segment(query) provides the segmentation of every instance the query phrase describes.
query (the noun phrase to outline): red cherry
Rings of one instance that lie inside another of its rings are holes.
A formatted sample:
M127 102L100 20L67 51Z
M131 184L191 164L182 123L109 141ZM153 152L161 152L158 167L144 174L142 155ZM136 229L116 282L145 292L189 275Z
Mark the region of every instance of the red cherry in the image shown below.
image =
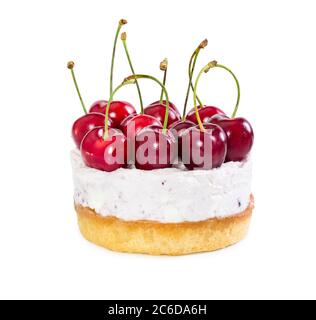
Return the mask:
M118 128L121 122L127 117L132 114L134 115L137 114L136 110L133 105L127 102L121 101L112 101L110 106L109 113L109 117L112 121L114 127ZM96 111L105 114L106 109L107 105L107 102L102 100L94 103L91 107L89 111L90 112Z
M185 121L179 120L171 125L169 128L169 129L173 134L174 136L178 138L178 155L181 160L181 151L182 153L181 144L182 146L181 138L182 134L188 129L193 127L197 125L196 124L190 121L186 120Z
M172 133L168 130L164 133L162 128L159 126L151 126L145 128L139 132L136 136L135 151L136 149L135 160L135 164L136 168L143 170L147 170L160 169L171 167L174 162L176 158L177 152L177 148L176 141Z
M82 140L86 134L88 132L95 127L104 126L105 118L104 114L93 112L95 113L89 113L81 117L75 121L72 127L72 136L77 147L80 148L80 143L81 145ZM112 127L112 123L110 119L109 118L108 124L109 122L109 127Z
M225 113L220 109L216 107L212 106L204 106L203 108L199 107L198 106L199 113L202 123L206 123L209 122L210 118L216 114L221 114L225 115ZM198 121L197 121L195 109L194 108L190 110L186 118L186 119L198 124Z
M196 124L191 121L187 120L183 121L181 120L179 120L175 122L170 126L169 127L170 130L173 131L174 135L179 135L185 130L192 127L196 126Z
M253 144L254 139L254 135L252 127L250 123L244 118L239 117L235 118L221 117L215 116L210 119L211 123L213 123L221 127L225 132L227 136L227 153L225 162L232 161L241 161L245 159L250 152Z
M157 119L149 115L141 114L139 115L131 115L123 120L120 126L120 128L124 134L124 135L130 139L134 139L138 132L140 132L142 129L151 125L155 125L159 127L162 127L162 123ZM129 137L128 135L129 132Z
M105 100L99 100L95 102L91 105L91 106L89 110L90 114L92 112L96 112L100 113L105 114L105 109L107 105L107 101Z
M120 168L124 167L127 159L127 139L120 130L114 129L109 129L109 133L106 139L103 138L104 132L104 127L96 127L87 133L82 141L81 146L81 153L84 163L88 166L97 169L110 172Z
M177 114L180 116L181 116L181 115L177 107L173 103L169 101L169 109L172 109ZM156 101L150 104L149 106L157 105L161 105L160 101L158 101L160 100ZM162 103L163 106L166 106L166 100L163 100Z
M181 145L181 157L184 164L189 170L193 170L195 168L211 169L221 166L225 159L227 148L227 138L223 129L213 124L204 124L205 131L201 131L198 126L188 129L184 131L179 142Z
M227 115L219 114L215 114L215 115L211 117L208 121L208 123L218 124L216 122L217 120L226 119L230 119Z
M144 111L145 114L148 115L152 116L157 119L162 123L164 122L165 115L166 111L166 106L163 104L158 103L156 104L150 105L145 108ZM171 108L169 108L168 119L167 127L168 125L168 127L175 122L181 119L180 115L173 109Z

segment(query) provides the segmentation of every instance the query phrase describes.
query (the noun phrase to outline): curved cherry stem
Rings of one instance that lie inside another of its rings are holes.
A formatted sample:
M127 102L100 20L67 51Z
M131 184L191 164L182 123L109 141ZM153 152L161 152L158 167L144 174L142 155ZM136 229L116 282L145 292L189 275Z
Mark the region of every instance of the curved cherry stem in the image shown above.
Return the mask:
M210 69L211 68L215 67L217 63L216 61L211 61L213 62L210 62L205 66L202 68L197 77L195 83L193 92L194 96L194 105L197 121L201 131L205 131L203 124L200 117L199 112L197 105L197 95L196 95L198 83L203 73L207 73Z
M206 39L200 43L200 44L196 49L191 56L189 63L188 72L189 77L189 81L186 94L184 106L183 115L182 117L183 121L185 120L186 116L186 112L187 106L190 90L190 88L194 91L192 80L194 72L197 59L201 49L206 47L208 43L207 39ZM198 96L197 95L197 99L198 101L200 106L202 107L203 105L202 101L200 100Z
M198 82L201 76L204 71L204 67L199 73L196 80L194 87L193 94L194 103L194 107L196 115L197 121L201 131L205 131L203 124L200 117L199 112L197 105L197 98L196 94Z
M115 60L116 46L119 34L122 27L122 26L126 24L128 22L124 19L121 19L119 22L116 33L114 41L113 49L112 54L111 64L110 81L110 96L113 92L113 80L114 64Z
M160 70L164 72L163 81L164 82L162 82L164 86L166 85L167 73L168 65L168 61L166 57L160 64ZM159 100L161 105L163 103L163 99L164 91L163 89L161 91L160 100Z
M238 110L240 99L240 85L238 80L236 76L230 69L225 66L221 64L217 64L216 67L224 69L230 73L233 77L235 81L237 89L237 99L234 110L232 114L231 118L235 118L236 115Z
M75 85L76 90L82 106L84 113L87 114L87 110L83 101L78 85L76 79L75 74L73 69L75 64L73 63L75 62L71 61L67 63L67 68L70 69L73 81Z
M184 106L183 115L182 117L183 121L185 120L186 116L186 112L189 95L191 87L194 92L194 88L192 82L193 75L196 63L200 50L198 48L197 52L196 50L192 56L191 56L189 64L189 81L186 94ZM198 100L200 105L202 105L202 103L198 97L197 98Z
M119 85L115 88L110 96L109 100L107 103L106 109L105 112L105 117L104 132L103 139L105 140L108 138L109 134L109 112L111 104L113 100L115 94L124 86L128 84L132 84L135 82L129 81L125 81Z
M166 109L164 121L163 126L163 133L165 133L167 129L168 120L169 110L169 97L167 91L165 87L159 80L152 76L148 75L141 74L138 74L127 77L124 81L124 82L143 78L145 79L149 79L154 81L161 86L162 89L164 93L166 101Z
M164 71L163 84L165 87L167 74L167 69ZM162 105L163 99L164 92L162 88L160 98L160 102Z
M127 46L126 41L126 33L122 33L121 38L125 51L129 64L131 70L133 75L135 75L135 72L132 63ZM136 79L136 85L140 102L141 112L142 115L144 113L143 102L140 87L138 82Z
M190 80L190 86L193 93L194 87L192 81L195 68L198 56L200 52L200 49L199 49L196 54L194 58L191 70L191 73L189 74ZM197 95L197 99L198 101L200 106L203 107L203 103Z

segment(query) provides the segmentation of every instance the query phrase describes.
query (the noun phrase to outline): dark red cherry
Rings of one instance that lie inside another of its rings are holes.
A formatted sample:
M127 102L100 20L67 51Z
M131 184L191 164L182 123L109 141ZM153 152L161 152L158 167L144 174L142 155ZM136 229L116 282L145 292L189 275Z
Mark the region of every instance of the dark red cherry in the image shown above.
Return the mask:
M218 117L213 117L210 121L215 124L221 127L225 132L227 136L227 149L226 162L231 161L241 161L246 159L251 150L253 143L254 139L254 135L252 127L250 123L244 118L240 117L236 118Z
M168 127L174 134L179 135L185 130L192 127L196 126L196 124L191 121L188 120L182 121L183 120L179 120L175 122L170 126Z
M179 120L170 126L169 129L178 140L178 151L179 159L181 159L181 151L182 153L181 146L182 146L181 139L182 134L188 129L193 127L197 125L196 124L190 121L186 120L185 121Z
M169 101L169 109L172 109L177 115L181 116L181 115L178 109L175 105L175 104ZM151 102L150 106L155 105L161 105L160 101L156 101L152 103ZM166 100L163 100L162 103L163 106L166 106Z
M199 107L198 106L199 112L199 114L202 122L205 123L209 122L210 118L216 114L221 114L225 115L225 113L220 109L216 107L212 106L204 106L203 108ZM186 117L186 119L198 124L198 121L197 121L195 109L191 109Z
M220 114L216 114L210 118L208 122L208 123L212 123L216 124L216 121L222 119L231 119L226 115Z
M180 120L171 125L169 129L178 140L178 151L179 159L181 159L181 151L182 153L181 147L182 143L180 142L182 141L181 138L182 134L188 129L193 127L197 125L196 124L190 121L186 120L184 121Z
M105 114L105 109L107 105L107 101L105 100L99 100L95 102L91 105L91 106L89 110L89 112L96 112L100 113Z
M136 110L133 105L127 102L121 101L112 101L110 107L109 113L109 117L112 121L113 127L118 128L121 122L127 117L132 114L134 115L137 114ZM96 102L91 106L89 112L99 112L105 114L107 103L106 101L101 100Z
M135 157L135 164L136 168L143 170L148 170L168 168L172 166L176 158L177 154L177 148L176 141L172 133L168 130L164 133L162 128L159 126L151 126L145 128L139 132L136 136L135 149L136 150Z
M223 129L216 125L212 124L204 124L205 131L201 131L198 126L190 128L182 133L180 143L181 141L181 157L184 164L190 171L196 168L209 169L220 167L224 162L227 150L227 138Z
M103 136L104 132L104 127L96 127L87 133L83 139L80 148L83 161L88 166L96 169L110 172L120 168L124 167L127 160L127 140L123 133L119 130L110 128L108 137L104 140Z
M124 135L130 139L134 139L137 133L144 128L148 126L155 125L161 127L162 127L162 123L157 119L149 115L141 114L137 115L131 115L123 120L121 124L120 123L120 128L124 134Z
M78 148L80 148L80 143L81 145L82 140L86 134L88 132L95 127L104 126L105 118L104 114L93 112L95 113L89 113L81 117L75 121L72 127L72 136L75 143ZM112 125L112 121L109 119L108 123L110 128Z
M147 106L144 110L144 114L152 116L157 119L162 123L164 123L164 120L166 111L166 107L164 104L156 103L158 104L154 104ZM174 123L175 122L181 119L181 117L174 109L170 108L169 107L168 120L167 125L168 127Z

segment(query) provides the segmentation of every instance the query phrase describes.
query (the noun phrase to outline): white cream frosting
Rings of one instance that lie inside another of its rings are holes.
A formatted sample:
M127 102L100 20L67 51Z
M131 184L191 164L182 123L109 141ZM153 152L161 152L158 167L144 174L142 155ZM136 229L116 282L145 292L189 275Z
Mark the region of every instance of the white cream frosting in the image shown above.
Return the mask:
M111 172L103 172L86 166L83 162L79 151L74 149L71 153L74 185L74 197L75 203L95 210L97 214L104 216L114 216L121 219L130 221L141 220L148 220L169 223L189 221L193 222L206 220L212 218L222 218L237 214L246 209L249 204L251 189L251 172L252 167L250 159L243 162L232 162L224 163L220 168L209 170L201 170L187 171L176 168L172 168L148 171L144 171L136 169L121 169Z

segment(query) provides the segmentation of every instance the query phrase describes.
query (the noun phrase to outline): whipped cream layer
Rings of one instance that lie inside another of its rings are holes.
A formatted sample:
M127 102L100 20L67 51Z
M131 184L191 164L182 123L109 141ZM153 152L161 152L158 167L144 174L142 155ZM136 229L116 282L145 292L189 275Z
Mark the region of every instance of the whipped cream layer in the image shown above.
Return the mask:
M136 169L121 169L111 172L103 172L86 166L83 162L79 151L75 150L71 152L74 186L74 197L75 203L95 210L97 214L104 216L114 216L121 219L130 221L141 220L150 220L164 223L191 222L201 221L213 218L222 218L238 214L247 208L250 200L251 186L251 161L224 163L220 168L209 170L200 170L188 171L176 168L172 168L148 171L144 171Z

